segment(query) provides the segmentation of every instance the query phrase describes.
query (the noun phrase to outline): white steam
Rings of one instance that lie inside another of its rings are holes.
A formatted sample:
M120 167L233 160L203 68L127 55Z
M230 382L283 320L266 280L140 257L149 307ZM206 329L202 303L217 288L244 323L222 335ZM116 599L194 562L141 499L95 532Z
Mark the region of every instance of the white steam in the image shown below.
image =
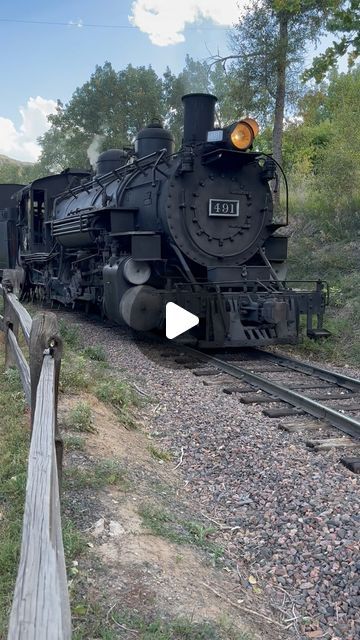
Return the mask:
M101 152L101 146L105 136L99 134L95 134L87 150L87 156L91 165L94 171L96 168L96 164L98 157Z

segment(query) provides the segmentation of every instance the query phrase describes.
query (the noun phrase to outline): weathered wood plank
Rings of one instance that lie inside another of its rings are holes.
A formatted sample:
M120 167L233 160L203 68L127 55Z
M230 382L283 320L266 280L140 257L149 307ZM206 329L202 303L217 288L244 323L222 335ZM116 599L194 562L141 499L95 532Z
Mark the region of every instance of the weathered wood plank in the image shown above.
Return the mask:
M58 392L62 347L62 340L60 336L57 319L55 314L50 312L38 312L33 319L30 335L29 352L30 367L31 387L31 424L33 424L37 399L37 386L39 381L43 358L44 350L51 348L55 362L55 443L57 458L59 480L61 483L61 476L63 453L63 444L57 422L57 412Z
M17 362L13 355L8 337L9 330L11 330L17 339L18 336L18 331L19 323L18 318L11 305L9 301L6 289L2 287L3 294L4 308L4 329L5 337L4 335L5 349L5 370L13 366L17 366Z
M32 322L32 318L26 309L22 305L15 294L10 292L5 292L5 294L8 300L8 301L17 317L23 332L27 345L30 341L30 334Z
M10 329L7 334L8 343L12 351L12 355L14 360L16 361L17 367L19 371L22 384L27 404L30 406L31 404L30 370L29 366L19 346L15 336L11 329Z
M50 355L45 355L39 380L29 457L22 541L19 567L10 619L8 640L69 640L71 636L71 620L60 519L60 510L55 448L54 444L55 426L54 386L55 382L55 361Z

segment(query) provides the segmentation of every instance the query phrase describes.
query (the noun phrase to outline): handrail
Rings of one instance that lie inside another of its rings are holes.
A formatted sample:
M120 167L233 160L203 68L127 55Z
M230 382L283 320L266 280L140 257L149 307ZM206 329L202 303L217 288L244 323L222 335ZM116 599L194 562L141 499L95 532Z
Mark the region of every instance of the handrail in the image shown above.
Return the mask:
M4 306L4 315L0 317L0 328L5 334L5 368L16 366L19 370L26 401L31 409L31 441L29 455L20 559L9 623L8 640L71 640L71 618L61 526L60 497L59 484L61 480L62 462L62 443L57 422L57 405L62 346L56 315L49 312L38 312L33 319L11 290L16 284L16 270L7 270L0 290L3 294ZM19 326L22 330L29 349L29 365L17 341Z

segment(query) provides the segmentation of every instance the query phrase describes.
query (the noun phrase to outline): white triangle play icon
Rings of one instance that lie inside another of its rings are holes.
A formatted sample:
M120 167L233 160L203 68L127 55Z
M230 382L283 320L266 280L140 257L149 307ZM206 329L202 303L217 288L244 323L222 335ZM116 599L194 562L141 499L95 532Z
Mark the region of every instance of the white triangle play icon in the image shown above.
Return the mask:
M199 324L199 318L195 315L174 303L170 302L166 304L166 336L168 339L172 339L187 331L198 324Z

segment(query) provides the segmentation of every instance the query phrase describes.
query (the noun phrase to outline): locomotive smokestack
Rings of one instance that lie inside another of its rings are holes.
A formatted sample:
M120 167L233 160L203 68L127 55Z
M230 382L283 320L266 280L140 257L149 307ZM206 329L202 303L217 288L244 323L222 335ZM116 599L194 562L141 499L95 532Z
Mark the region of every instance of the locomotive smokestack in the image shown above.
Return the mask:
M214 95L201 93L194 93L183 96L182 99L184 106L184 126L183 145L189 145L206 141L208 131L214 129L215 105L217 99Z

